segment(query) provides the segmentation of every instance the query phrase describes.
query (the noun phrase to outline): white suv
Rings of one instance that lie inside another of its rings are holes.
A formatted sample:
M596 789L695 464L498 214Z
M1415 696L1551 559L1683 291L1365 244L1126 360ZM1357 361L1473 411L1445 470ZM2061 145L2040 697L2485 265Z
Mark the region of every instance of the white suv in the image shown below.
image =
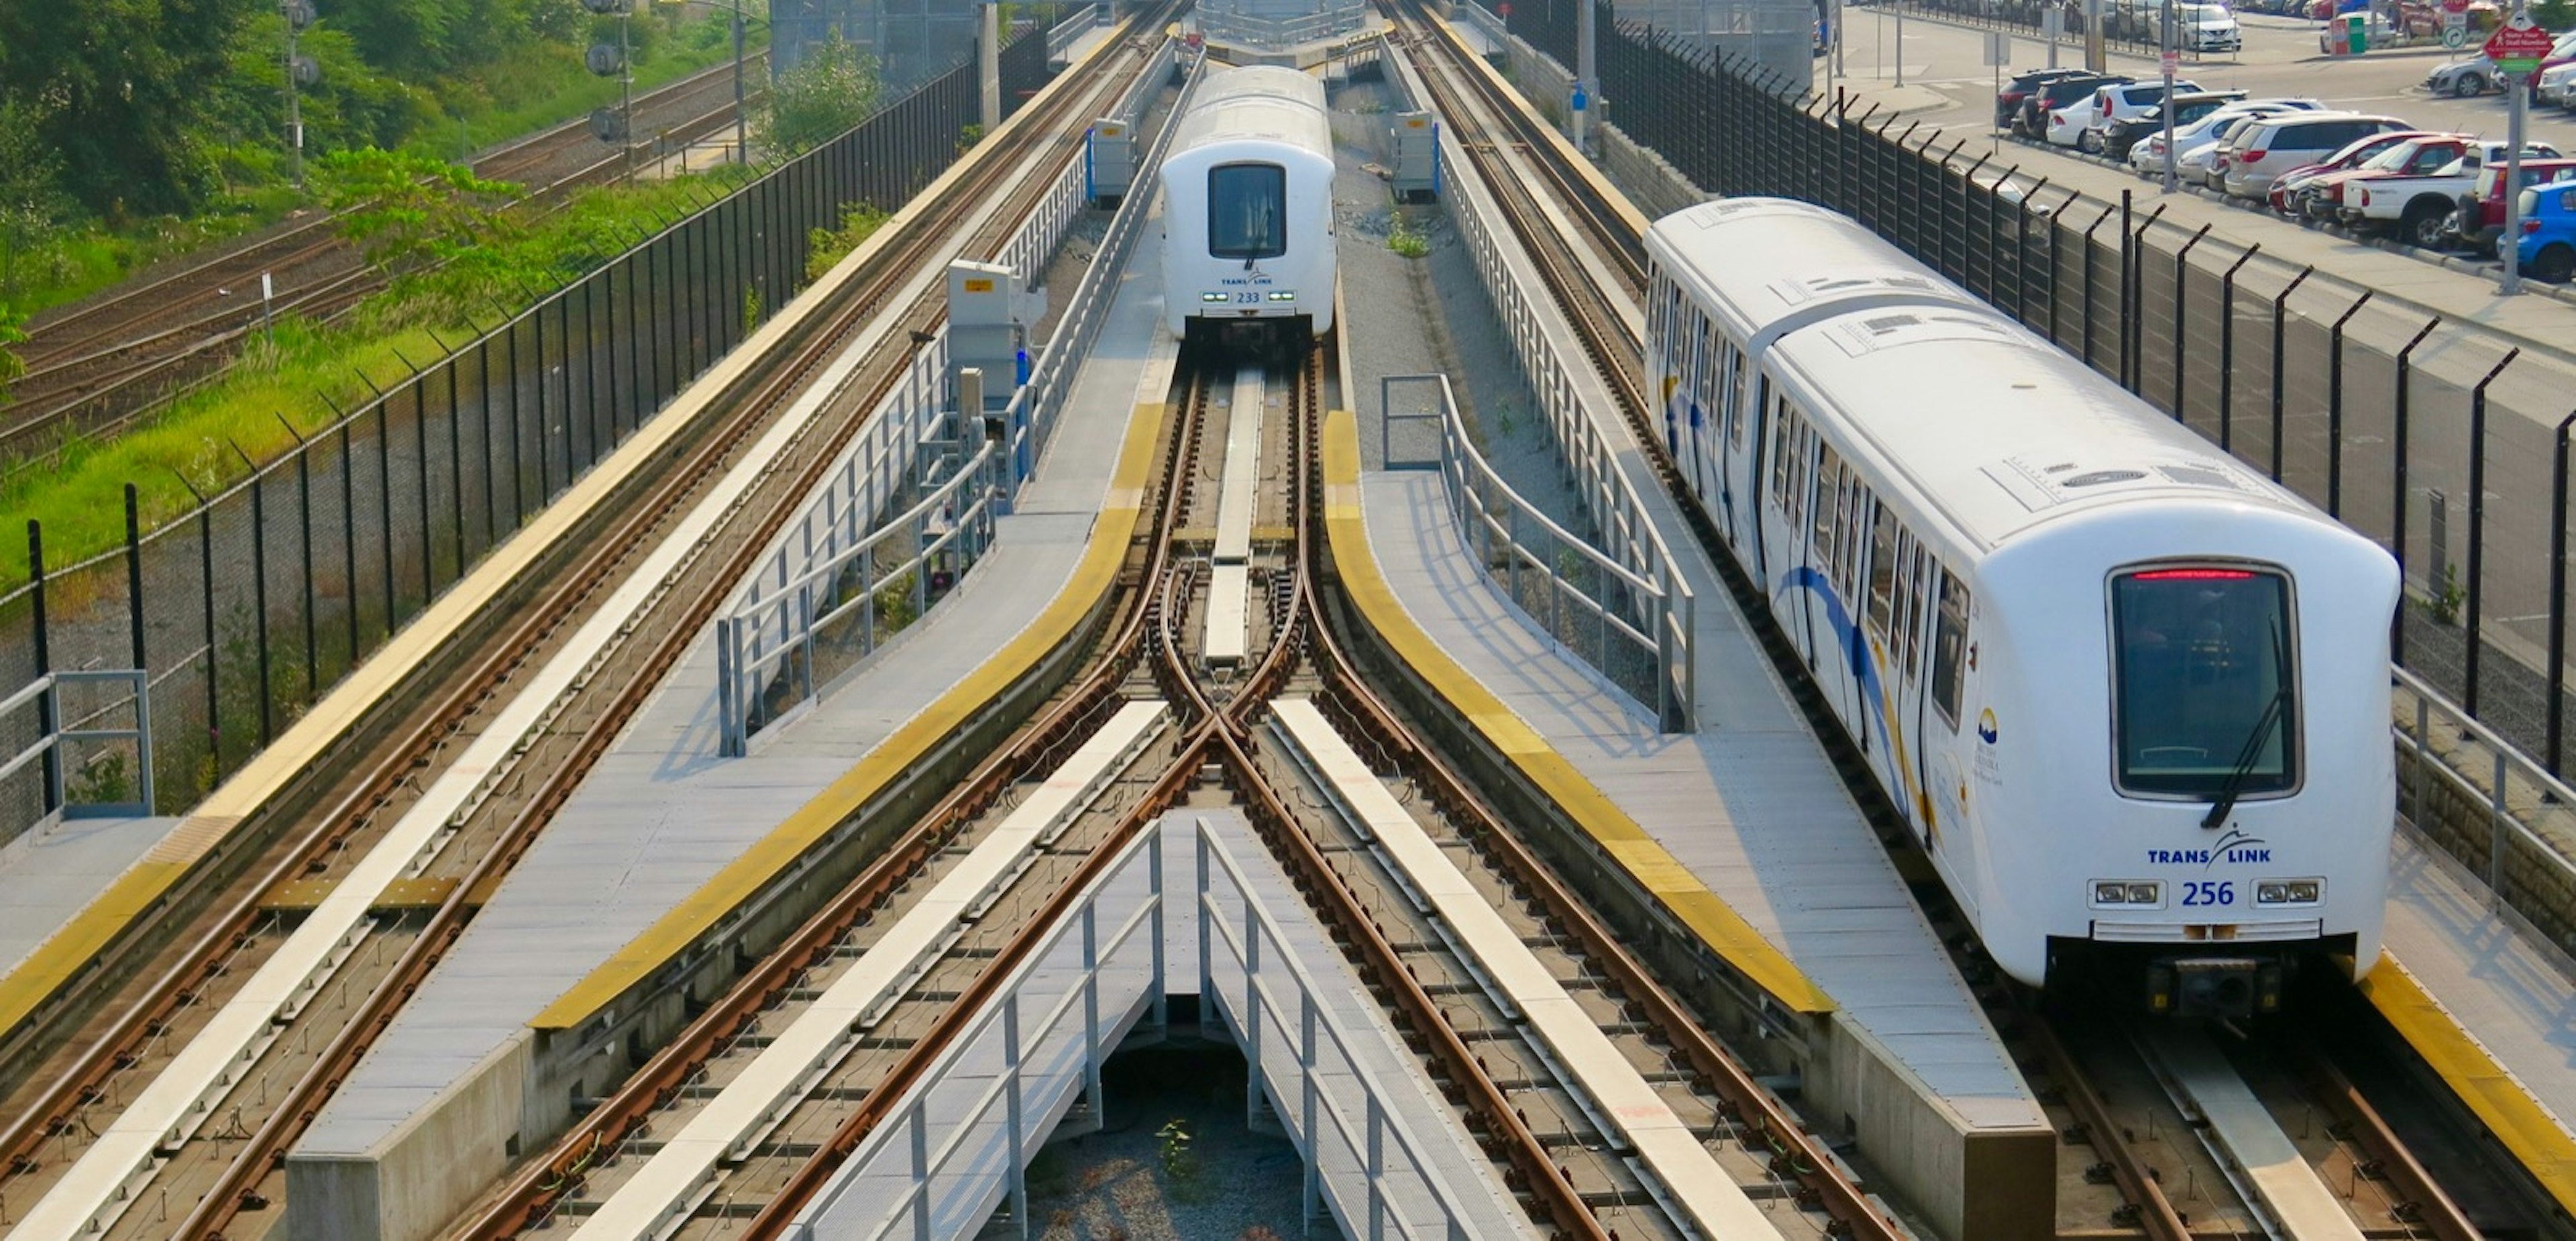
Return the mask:
M2218 152L2214 168L2225 194L2263 201L2273 180L2287 171L2318 162L2353 142L2379 133L2409 128L2404 122L2389 117L2351 113L2309 113L2265 117L2240 128Z
M2089 153L2099 153L2105 149L2105 137L2111 122L2144 116L2160 107L2165 96L2165 89L2161 81L2101 86L2090 100L2090 115L2076 141L2077 148ZM2197 92L2202 88L2187 80L2176 80L2173 87L2176 93Z

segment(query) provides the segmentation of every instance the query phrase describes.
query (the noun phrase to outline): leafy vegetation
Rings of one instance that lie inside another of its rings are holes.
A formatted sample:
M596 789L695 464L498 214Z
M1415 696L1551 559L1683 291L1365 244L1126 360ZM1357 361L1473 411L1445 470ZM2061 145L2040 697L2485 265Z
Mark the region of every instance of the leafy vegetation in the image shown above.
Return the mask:
M497 235L503 221L498 208L521 187L477 178L469 168L415 152L370 148L332 153L316 172L325 207L339 215L342 235L359 246L370 264L390 274L405 274L457 255Z
M0 297L28 313L87 295L154 261L261 226L311 202L291 184L284 141L286 20L276 0L107 0L62 4L0 2ZM371 147L450 158L615 100L619 86L586 71L582 52L593 39L615 40L617 21L593 17L578 0L311 0L320 13L294 40L318 76L297 92L308 162ZM676 6L640 3L629 25L638 88L648 88L731 57L729 14L684 18Z
M768 146L778 154L792 154L817 147L856 126L875 110L880 78L874 59L833 31L822 42L806 47L801 62L777 80L764 120L764 136Z
M808 256L804 276L809 283L819 280L878 230L890 217L884 211L862 204L845 210L840 227L836 229L814 229L810 235Z

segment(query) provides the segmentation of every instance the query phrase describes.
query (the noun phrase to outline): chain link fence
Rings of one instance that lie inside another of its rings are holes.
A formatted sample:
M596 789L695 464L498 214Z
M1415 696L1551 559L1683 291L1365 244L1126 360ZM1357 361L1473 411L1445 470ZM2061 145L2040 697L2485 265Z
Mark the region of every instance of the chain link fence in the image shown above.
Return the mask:
M196 802L275 738L351 670L792 297L801 288L813 230L836 226L851 205L895 211L957 159L980 105L971 61L925 83L837 139L786 161L360 405L274 462L233 461L242 479L152 531L130 522L124 549L60 568L43 563L41 529L25 531L30 584L0 598L0 695L61 670L148 669L157 810L174 813ZM60 778L34 763L0 779L0 844L56 811L138 797L143 756L131 741L86 744L63 756ZM17 753L85 720L131 719L131 682L86 679L61 685L48 710L0 713L0 756ZM1004 110L1013 111L1048 80L1047 34L1039 25L1010 42L1001 57Z

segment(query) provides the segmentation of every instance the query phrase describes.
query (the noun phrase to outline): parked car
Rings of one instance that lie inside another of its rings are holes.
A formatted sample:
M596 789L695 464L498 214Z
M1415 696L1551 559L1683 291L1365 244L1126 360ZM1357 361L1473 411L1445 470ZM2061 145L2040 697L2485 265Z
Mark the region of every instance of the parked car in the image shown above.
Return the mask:
M2243 46L2242 31L2233 14L2223 3L2183 3L2175 5L2177 41L2184 48L2205 52L2238 52Z
M2476 186L2461 195L2457 209L2449 221L2449 242L2492 257L2504 228L2505 182L2506 166L2499 161L2479 169ZM2528 188L2576 179L2576 159L2559 158L2555 159L2526 159L2520 164L2518 188Z
M2558 35L2549 54L2525 80L2525 88L2530 94L2530 98L2537 99L2538 81L2552 70L2562 65L2576 62L2576 30Z
M2425 131L2393 131L2358 140L2316 164L2292 170L2276 179L2269 193L2269 203L2274 211L2295 217L2303 215L2302 197L2309 186L2319 178L2358 167L2410 139L2433 136Z
M2403 0L2395 27L2411 37L2437 37L2443 28L2445 11L2442 5L2424 0ZM2502 15L2497 5L2486 0L2472 0L2467 9L2468 28L2474 32L2491 32L2501 23Z
M2473 190L2482 167L2505 165L2509 145L2501 140L2474 140L2443 166L2427 171L2416 166L2360 182L2347 191L2340 217L2354 227L2383 229L2407 244L2430 249L2442 247L2447 223L2458 208L2460 195ZM2560 150L2545 142L2529 141L2522 147L2525 158L2557 159Z
M2269 115L2305 108L2311 101L2266 100L2262 101L2241 101L2225 105L2195 121L2177 127L2173 137L2178 160L2188 163L2196 153L2219 142L2233 124L2253 116ZM2151 133L2131 153L2129 163L2142 176L2161 175L2164 137L2160 132Z
M2545 281L2564 282L2576 275L2576 186L2553 185L2522 190L2518 210L2520 217L2520 235L2516 241L2519 266L2523 272Z
M2570 100L2570 84L2576 82L2576 62L2569 62L2534 74L2534 95L2538 102L2565 106Z
M2475 139L2465 134L2422 133L2388 147L2379 154L2346 170L2315 177L2299 193L2297 213L2306 219L2328 224L2342 221L2349 201L2353 201L2359 184L2383 178L2436 171L2457 160Z
M2239 90L2178 93L2172 101L2105 125L2100 142L2100 152L2111 159L2130 160L2136 146L2151 136L2160 139L2169 114L2177 131L2231 103L2242 102L2245 92ZM2161 146L2159 142L2156 165L2161 168Z
M2109 125L2142 115L2161 107L2166 88L2159 82L2108 84L2098 87L2091 101L2090 119L2075 140L2078 148L2089 153L2105 153ZM2174 85L2177 91L2200 91L2197 83L2179 79Z
M2294 168L2310 164L2356 140L2375 133L2411 128L2393 117L2353 113L2303 113L2260 118L2237 131L2217 165L2222 191L2234 197L2264 200L2272 179Z
M1995 105L1995 123L1999 126L2010 125L2021 105L2038 87L2048 82L2084 75L2086 70L2074 68L2045 68L2020 72L2013 76L1997 94Z
M2470 59L2445 63L2437 66L2426 75L2422 85L2428 94L2464 98L2476 97L2492 89L2501 90L2504 79L2502 70L2494 61L2482 54Z
M2020 111L2016 113L2011 127L2014 133L2032 139L2044 139L2051 112L2077 100L2088 99L2094 90L2105 83L2123 83L2135 80L2125 75L2084 74L2042 83L2022 102Z

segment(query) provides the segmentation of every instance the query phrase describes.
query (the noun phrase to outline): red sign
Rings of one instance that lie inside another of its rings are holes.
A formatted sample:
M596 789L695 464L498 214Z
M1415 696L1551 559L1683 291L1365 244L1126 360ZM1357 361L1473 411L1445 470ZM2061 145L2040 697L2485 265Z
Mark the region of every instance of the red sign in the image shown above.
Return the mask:
M2533 24L2527 16L2517 16L2514 20L2498 29L2483 46L2486 55L2500 63L2510 61L2539 61L2548 57L2555 43L2552 35Z
M1508 21L1511 15L1511 5L1508 3L1501 3L1496 6L1496 15Z
M2471 0L2442 0L2442 9L2448 13L2466 13Z

